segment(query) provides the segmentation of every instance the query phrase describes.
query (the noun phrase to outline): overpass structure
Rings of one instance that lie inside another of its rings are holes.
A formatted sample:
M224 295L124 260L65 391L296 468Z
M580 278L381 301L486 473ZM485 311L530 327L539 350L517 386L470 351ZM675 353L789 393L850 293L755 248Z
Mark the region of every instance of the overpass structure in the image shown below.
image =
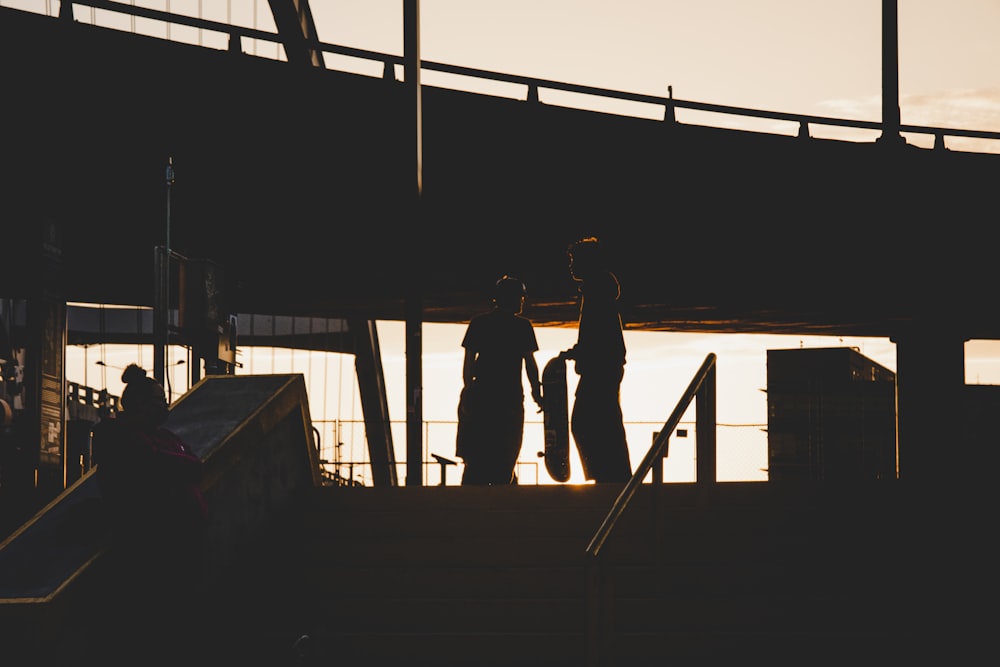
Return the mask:
M887 336L897 343L900 475L909 478L964 477L975 467L973 453L955 451L951 470L939 471L937 447L947 442L964 383L964 341L1000 338L1000 312L988 306L995 273L983 222L992 219L1000 155L950 150L950 136L1000 139L1000 133L900 125L895 87L895 24L885 22L883 123L871 123L719 106L672 98L645 96L421 61L409 44L403 57L359 51L317 41L305 0L272 0L277 34L99 0L62 4L59 18L0 8L0 54L5 158L0 166L0 208L8 250L0 277L5 295L29 298L51 280L38 257L57 246L62 274L57 290L67 301L153 305L156 293L152 257L157 246L216 263L228 312L415 322L464 322L483 306L490 285L501 272L519 276L530 286L528 314L538 326L575 326L577 293L566 268L565 247L576 238L597 234L611 250L621 279L626 327L646 330ZM81 23L72 14L89 5L229 34L229 49L205 48ZM538 91L547 87L662 106L663 117L655 120L543 104ZM785 120L799 129L788 136L677 123L678 108ZM501 82L518 91L507 97L418 85L415 66ZM373 77L326 69L321 53L337 53L384 62L385 76ZM879 133L871 143L816 139L809 132L818 125L857 127ZM243 53L242 38L272 40L284 46L285 61ZM934 148L917 148L904 138L913 133L935 136ZM163 178L168 158L176 168L176 180ZM895 2L884 1L884 17L894 17Z

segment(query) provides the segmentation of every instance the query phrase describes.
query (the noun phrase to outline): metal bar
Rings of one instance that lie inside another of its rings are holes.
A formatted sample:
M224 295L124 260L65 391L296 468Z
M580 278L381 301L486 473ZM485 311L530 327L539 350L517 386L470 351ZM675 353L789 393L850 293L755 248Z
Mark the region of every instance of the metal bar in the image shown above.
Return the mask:
M154 299L153 338L153 377L162 383L165 376L165 366L166 350L169 339L169 326L168 322L169 306L167 299L167 287L169 279L169 261L166 249L162 246L156 246L153 251L153 266L155 291Z
M317 33L310 6L306 0L268 0L277 29L282 38L282 42L288 62L309 67L324 67L323 55L311 44L316 41Z
M898 75L898 16L896 0L882 0L882 121L883 131L879 140L897 144L903 142L899 129L900 123L900 117Z
M424 474L422 463L423 456L422 347L423 291L421 271L413 270L407 290L405 309L406 350L407 451L406 486L422 486ZM417 263L422 260L422 239L423 235L421 209L422 181L422 126L421 107L419 21L419 0L404 0L404 82L411 102L412 142L415 176L412 206L410 211L411 259L416 270Z
M673 109L681 108L728 115L786 121L797 124L832 126L871 130L884 130L884 122L869 121L790 113L683 100L677 98L629 92L488 71L425 60L420 62L420 69L520 85L537 90L541 88L664 106ZM233 35L281 44L281 36L275 33L106 0L83 0L61 5L61 13L71 15L71 5L85 6ZM303 46L328 53L391 64L405 64L406 57L333 44L316 40L304 40ZM1000 140L1000 132L899 124L897 92L895 106L896 132Z
M696 409L696 483L700 489L713 485L717 482L716 411L716 375L714 371L707 373L696 395L695 401Z
M348 324L354 344L355 366L365 425L365 429L374 486L397 486L396 464L389 415L389 409L375 320L352 319Z
M706 358L648 451L625 487L616 499L613 505L587 547L586 553L596 558L618 519L626 509L631 498L654 463L660 460L669 440L669 436L680 422L688 407L711 375L710 385L714 404L716 359L715 353L710 353ZM715 432L714 409L712 409L711 417L713 422L710 427L706 424L702 424L702 428ZM702 430L698 429L699 441L702 436Z

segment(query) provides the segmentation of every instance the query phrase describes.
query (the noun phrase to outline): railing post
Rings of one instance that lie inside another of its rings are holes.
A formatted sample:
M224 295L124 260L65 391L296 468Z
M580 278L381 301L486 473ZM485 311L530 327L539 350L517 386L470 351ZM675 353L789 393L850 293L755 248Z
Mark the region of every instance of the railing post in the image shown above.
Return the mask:
M526 98L526 102L536 104L539 102L538 88L537 84L533 83L529 83L528 86Z
M655 466L652 470L652 483L655 485L661 485L663 482L663 463L669 451L669 434L667 437L667 442L662 455L658 457L658 460ZM660 434L660 431L654 431L652 435L652 444L656 444L655 443Z
M695 401L696 409L696 484L701 487L714 484L717 480L716 413L716 367L712 365L696 395Z
M456 461L447 458L434 453L430 454L440 465L440 473L441 475L440 486L446 486L447 465L457 465Z
M675 109L673 102L672 85L668 85L668 100L665 106L664 120L668 128L672 127L676 124Z

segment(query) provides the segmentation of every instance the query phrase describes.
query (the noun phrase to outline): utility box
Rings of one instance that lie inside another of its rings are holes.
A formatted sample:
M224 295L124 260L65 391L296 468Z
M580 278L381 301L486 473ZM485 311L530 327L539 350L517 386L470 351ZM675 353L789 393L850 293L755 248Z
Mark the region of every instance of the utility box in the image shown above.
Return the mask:
M804 481L837 483L895 479L897 475L896 442L896 374L850 347L767 350L768 447L768 475L771 482Z

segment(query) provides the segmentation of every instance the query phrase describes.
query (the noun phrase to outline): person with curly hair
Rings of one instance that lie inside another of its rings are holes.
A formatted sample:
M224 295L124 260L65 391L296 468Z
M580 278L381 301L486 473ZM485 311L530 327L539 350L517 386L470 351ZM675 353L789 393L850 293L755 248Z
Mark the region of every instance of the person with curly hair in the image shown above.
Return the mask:
M112 584L105 599L107 605L106 626L99 632L106 642L103 647L129 651L142 644L145 655L157 649L165 656L182 645L183 629L197 611L205 574L208 509L201 487L203 462L179 436L163 426L170 412L162 385L137 364L129 364L121 376L126 385L120 400L122 412L93 426L92 445L97 481L110 530L109 573Z
M618 278L610 269L602 246L597 237L587 237L572 243L567 250L571 275L579 284L579 319L577 344L560 354L563 358L575 360L575 371L579 376L571 418L571 428L586 479L598 482L625 483L631 478L632 472L620 400L620 389L626 362L626 350L619 304L621 290Z
M471 319L461 344L465 350L463 369L464 384L459 401L456 455L464 460L463 485L505 485L517 483L516 465L522 446L524 419L524 395L521 372L526 374L534 401L541 409L542 399L538 367L534 354L539 348L532 324L522 313L526 295L524 282L505 274L496 283L492 299L493 309Z

